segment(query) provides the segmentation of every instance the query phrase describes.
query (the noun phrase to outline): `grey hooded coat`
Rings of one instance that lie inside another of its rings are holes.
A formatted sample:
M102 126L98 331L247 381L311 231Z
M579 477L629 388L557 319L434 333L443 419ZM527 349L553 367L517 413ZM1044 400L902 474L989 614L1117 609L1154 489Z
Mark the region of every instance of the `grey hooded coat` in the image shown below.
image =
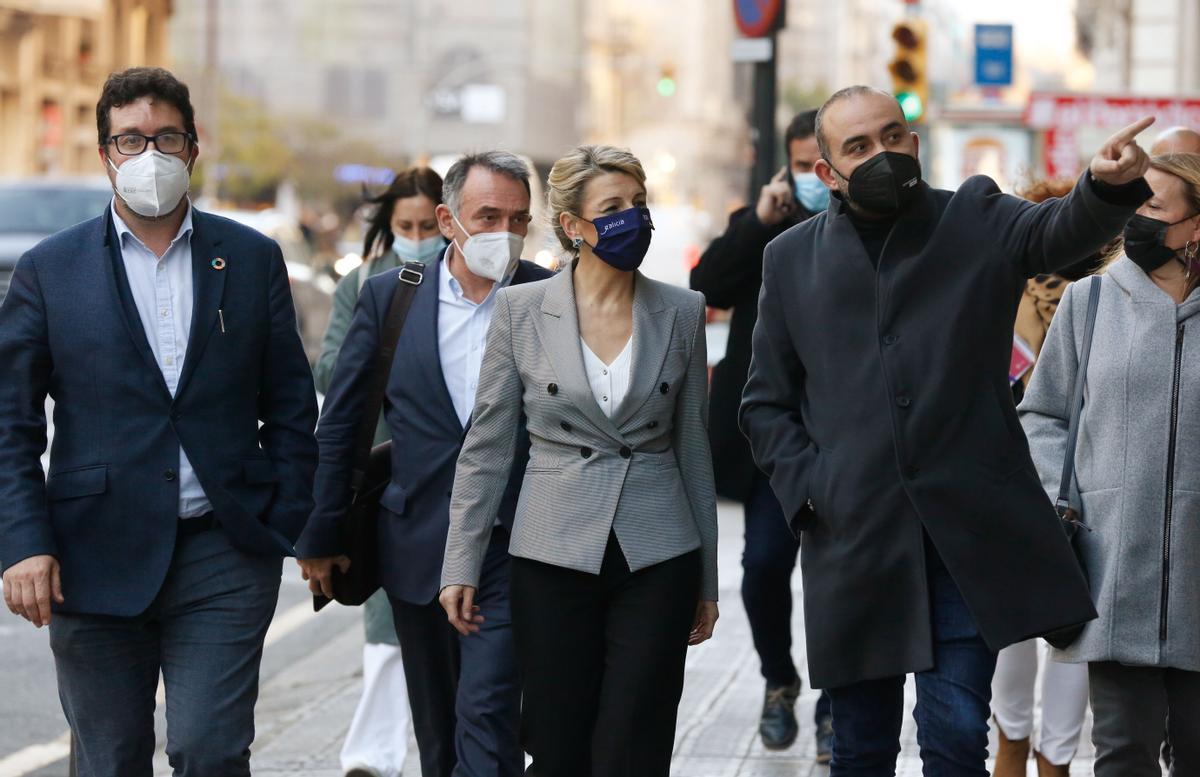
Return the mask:
M1086 626L1080 639L1057 657L1071 662L1102 661L1200 671L1200 316L1200 291L1178 305L1129 259L1122 256L1103 277L1075 463L1077 482L1082 496L1084 521L1094 531L1081 533L1081 545L1099 618ZM1058 493L1066 441L1070 402L1082 340L1090 280L1070 285L1062 299L1019 412L1042 483L1052 498Z

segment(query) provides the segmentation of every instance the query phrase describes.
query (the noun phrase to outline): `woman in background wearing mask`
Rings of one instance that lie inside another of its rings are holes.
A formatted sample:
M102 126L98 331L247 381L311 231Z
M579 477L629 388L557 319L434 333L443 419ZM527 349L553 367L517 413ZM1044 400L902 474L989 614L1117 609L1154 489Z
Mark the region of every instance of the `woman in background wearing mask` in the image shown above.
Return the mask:
M667 777L669 770L687 646L710 638L717 618L716 508L707 432L705 307L702 295L648 279L637 270L648 250L652 229L642 165L628 151L605 146L582 146L557 162L549 175L548 203L556 236L574 259L553 279L500 290L491 324L471 426L457 464L440 598L453 625L465 634L473 627L469 604L508 473L523 415L532 445L510 541L512 620L523 677L522 742L533 760L527 774L542 777Z
M1050 649L1043 641L1035 638L1005 648L999 653L992 685L992 709L999 731L999 745L992 777L1024 777L1031 749L1039 663L1043 665L1040 684L1042 707L1041 723L1035 755L1039 777L1066 777L1077 749L1087 708L1087 669L1085 665L1039 660L1039 654ZM1014 371L1010 376L1015 401L1020 402L1031 376L1033 364L1044 343L1050 323L1068 284L1096 272L1101 266L1107 250L1051 274L1040 274L1028 280L1017 311L1014 335ZM1076 182L1070 179L1033 181L1017 194L1034 203L1068 195Z
M439 231L434 209L442 202L442 178L430 168L416 167L400 171L384 193L367 201L374 205L363 247L365 262L342 278L335 291L331 316L313 375L317 391L327 391L337 358L351 321L361 288L370 275L398 268L407 262L430 263L438 259L446 244ZM380 590L363 604L364 624L366 634L363 658L364 689L340 755L343 772L354 777L399 777L406 756L409 713L407 687L391 608L386 593ZM376 431L374 445L392 439L382 417Z
M1077 641L1054 657L1070 662L1088 663L1097 777L1159 776L1159 750L1166 728L1174 749L1173 775L1200 774L1200 563L1200 414L1200 293L1200 155L1172 154L1154 157L1145 178L1155 192L1125 227L1123 253L1109 266L1102 280L1074 466L1087 530L1077 534L1100 619L1088 623ZM1089 282L1069 286L1052 323L1036 369L1019 411L1039 473L1049 494L1058 493L1068 428L1071 401L1085 324Z

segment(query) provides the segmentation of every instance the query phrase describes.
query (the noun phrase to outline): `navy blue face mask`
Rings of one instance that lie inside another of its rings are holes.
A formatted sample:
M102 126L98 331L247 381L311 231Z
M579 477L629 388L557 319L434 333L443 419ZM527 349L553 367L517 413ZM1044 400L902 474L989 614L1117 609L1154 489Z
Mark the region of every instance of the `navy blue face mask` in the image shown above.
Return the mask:
M653 226L649 210L646 206L637 206L611 215L598 218L590 222L597 229L598 239L596 245L591 247L596 256L618 270L633 271L640 266L648 250L651 241Z

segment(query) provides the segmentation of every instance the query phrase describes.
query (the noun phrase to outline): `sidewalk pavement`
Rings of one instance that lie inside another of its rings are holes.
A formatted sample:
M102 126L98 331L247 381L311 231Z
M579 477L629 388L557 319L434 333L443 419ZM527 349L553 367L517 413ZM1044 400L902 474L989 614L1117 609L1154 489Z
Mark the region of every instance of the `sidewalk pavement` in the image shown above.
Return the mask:
M818 694L806 687L797 709L802 729L797 743L788 752L766 752L759 741L756 728L764 689L740 597L742 524L740 505L722 504L720 511L721 616L714 639L688 653L685 689L678 722L672 777L824 777L829 769L815 765L813 708ZM362 630L356 613L339 607L319 616L344 622L337 628L323 629L333 636L316 650L301 651L293 664L275 674L263 686L258 707L258 735L252 751L255 775L287 774L296 777L341 777L337 756L360 692ZM899 777L921 775L912 717L913 683L909 682L902 751L897 770ZM1070 773L1091 775L1090 719L1084 731L1084 743ZM795 657L804 676L804 636L800 606L795 607ZM420 777L412 733L404 777ZM800 603L798 572L793 583Z

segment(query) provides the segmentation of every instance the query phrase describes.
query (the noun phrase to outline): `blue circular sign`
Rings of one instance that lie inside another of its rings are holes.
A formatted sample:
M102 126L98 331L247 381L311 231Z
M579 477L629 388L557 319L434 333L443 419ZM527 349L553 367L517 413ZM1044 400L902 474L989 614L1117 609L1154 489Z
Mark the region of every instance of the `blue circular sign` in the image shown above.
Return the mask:
M739 29L745 37L763 37L775 28L779 16L781 12L781 0L734 0L734 6L735 18Z

